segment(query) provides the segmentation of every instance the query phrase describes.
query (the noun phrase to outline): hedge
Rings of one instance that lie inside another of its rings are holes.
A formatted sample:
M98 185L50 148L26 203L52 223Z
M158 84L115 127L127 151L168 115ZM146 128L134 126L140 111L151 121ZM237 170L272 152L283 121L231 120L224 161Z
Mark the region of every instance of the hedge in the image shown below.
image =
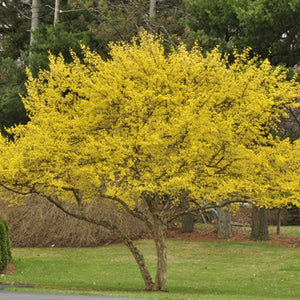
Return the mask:
M8 226L6 221L0 217L0 272L2 272L11 261L12 258L10 245L9 230Z

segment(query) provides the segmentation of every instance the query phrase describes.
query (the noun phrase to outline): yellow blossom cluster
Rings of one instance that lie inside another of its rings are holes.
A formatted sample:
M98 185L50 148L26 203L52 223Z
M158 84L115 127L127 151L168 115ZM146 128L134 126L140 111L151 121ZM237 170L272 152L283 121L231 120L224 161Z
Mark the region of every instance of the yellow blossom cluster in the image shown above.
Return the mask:
M299 94L299 85L294 79L287 81L283 68L273 68L267 60L249 59L248 50L236 54L232 64L216 49L203 55L197 47L189 52L183 45L166 54L159 38L144 32L129 43L111 44L110 59L104 60L97 54L82 46L84 58L80 59L73 54L73 63L66 63L62 56L50 56L49 70L42 70L35 79L28 70L27 90L28 94L23 100L30 119L29 124L16 126L10 130L14 137L13 141L0 137L0 184L20 191L33 190L43 195L55 195L66 201L73 201L71 191L80 191L83 200L88 201L102 195L119 198L130 206L135 205L148 193L159 196L170 195L175 202L185 190L194 203L217 203L223 199L237 199L254 202L258 205L269 207L293 204L299 205L299 177L300 145L296 141L293 145L288 140L280 141L275 134L277 122L284 113L287 106L292 106Z

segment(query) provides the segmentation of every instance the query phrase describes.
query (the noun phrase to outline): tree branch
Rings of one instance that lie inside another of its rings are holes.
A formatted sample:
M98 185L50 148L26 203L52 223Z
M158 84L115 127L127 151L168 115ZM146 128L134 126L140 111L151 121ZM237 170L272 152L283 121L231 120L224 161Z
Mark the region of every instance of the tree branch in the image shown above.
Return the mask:
M127 203L118 197L114 196L104 195L106 194L101 194L100 196L107 199L111 200L122 205L126 212L145 223L150 230L153 228L153 225L148 219L138 208L132 209L129 207Z
M26 192L23 192L7 186L1 183L0 182L0 186L11 192L21 195L25 195L23 196L35 193L35 189L34 186L30 188L27 189L30 189Z

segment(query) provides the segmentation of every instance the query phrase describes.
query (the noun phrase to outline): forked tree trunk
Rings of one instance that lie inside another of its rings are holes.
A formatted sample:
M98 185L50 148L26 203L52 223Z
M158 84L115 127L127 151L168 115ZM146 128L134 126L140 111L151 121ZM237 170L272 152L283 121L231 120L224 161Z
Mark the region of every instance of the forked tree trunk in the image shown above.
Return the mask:
M265 241L270 239L268 229L267 215L267 211L265 208L261 208L254 205L252 207L252 214L251 239L254 240L261 241Z
M166 286L167 264L167 256L165 239L165 235L164 228L162 224L156 224L153 234L157 252L157 263L156 278L153 290L158 291L166 291Z

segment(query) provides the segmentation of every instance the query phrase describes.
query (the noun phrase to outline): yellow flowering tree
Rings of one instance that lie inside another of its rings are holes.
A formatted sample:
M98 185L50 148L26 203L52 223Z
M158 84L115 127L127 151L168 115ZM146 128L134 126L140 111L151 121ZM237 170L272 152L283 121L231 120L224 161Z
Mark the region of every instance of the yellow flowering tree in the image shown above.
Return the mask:
M129 44L121 43L111 45L110 59L104 60L97 54L83 47L84 58L80 59L73 53L73 62L67 64L61 56L55 57L50 54L50 69L41 71L36 79L28 72L27 90L29 94L23 100L31 122L9 129L14 138L13 142L1 136L0 145L0 184L7 189L22 194L36 193L46 198L67 213L77 218L106 227L118 234L133 254L140 269L147 290L166 290L166 264L165 225L188 211L196 213L202 210L243 201L252 202L259 206L272 207L290 204L299 205L299 170L298 144L276 138L276 125L287 106L291 106L299 95L299 84L293 80L287 81L285 72L280 68L273 68L267 60L248 59L247 51L241 54L236 53L233 65L216 50L203 56L196 46L190 53L183 45L166 55L159 38L143 32ZM90 201L108 201L142 221L153 235L157 251L157 266L156 279L152 279L142 254L118 224L111 221L90 216L87 209Z

